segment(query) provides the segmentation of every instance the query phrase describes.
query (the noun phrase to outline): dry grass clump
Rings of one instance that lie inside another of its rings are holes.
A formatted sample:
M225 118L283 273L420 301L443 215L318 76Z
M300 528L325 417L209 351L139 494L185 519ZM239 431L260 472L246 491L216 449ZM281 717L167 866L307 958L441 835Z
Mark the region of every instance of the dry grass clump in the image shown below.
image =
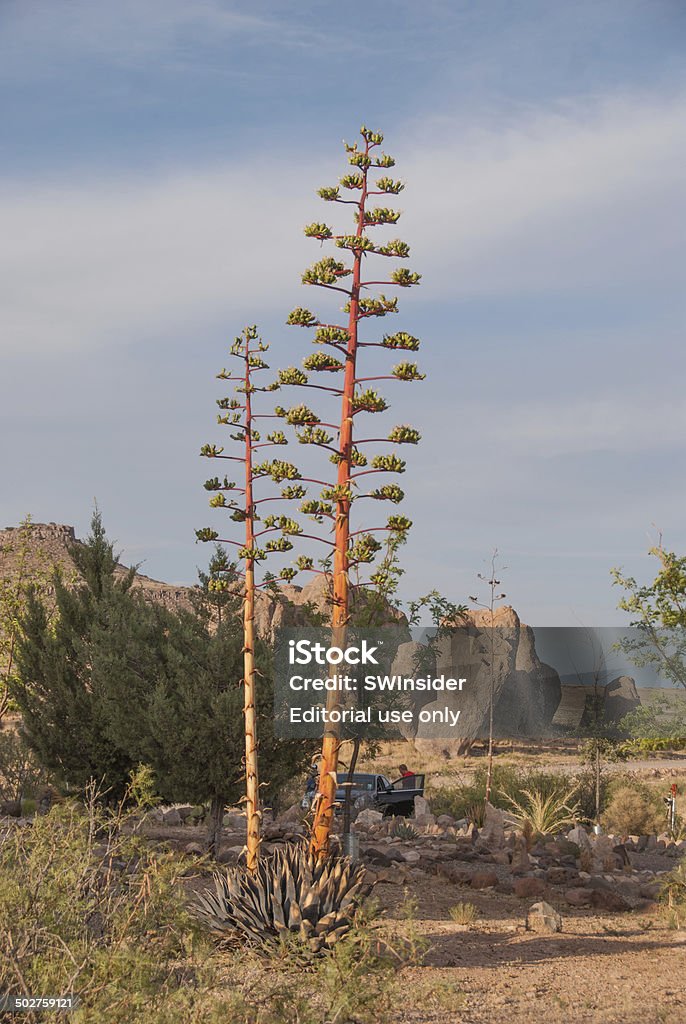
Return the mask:
M471 925L478 917L478 912L476 906L469 902L464 901L455 905L449 909L450 918L456 923L462 925Z

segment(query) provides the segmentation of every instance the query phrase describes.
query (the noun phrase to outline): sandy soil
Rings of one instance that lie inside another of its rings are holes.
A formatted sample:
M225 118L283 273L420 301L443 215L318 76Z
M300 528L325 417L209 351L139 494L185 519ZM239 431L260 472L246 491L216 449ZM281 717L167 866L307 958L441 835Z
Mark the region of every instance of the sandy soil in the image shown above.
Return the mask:
M538 936L525 930L524 917L531 900L467 890L442 879L417 873L409 889L418 901L417 924L430 943L423 966L403 969L408 983L408 1005L397 1019L402 1024L489 1024L505 1020L510 1024L543 1020L551 1024L566 1024L570 1021L604 1024L682 1024L686 1019L686 933L668 929L659 914L632 913L613 916L557 904L564 921L562 933ZM449 918L449 908L461 901L472 902L480 914L472 926L457 925ZM390 917L395 915L404 893L398 885L380 885L376 892Z

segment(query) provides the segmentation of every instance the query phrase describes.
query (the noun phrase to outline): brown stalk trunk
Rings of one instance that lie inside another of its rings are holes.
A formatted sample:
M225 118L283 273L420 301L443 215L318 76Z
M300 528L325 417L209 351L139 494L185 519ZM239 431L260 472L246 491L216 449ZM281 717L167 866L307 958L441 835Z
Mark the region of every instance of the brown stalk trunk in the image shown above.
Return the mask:
M354 255L348 330L349 334L342 401L339 440L340 463L338 468L337 485L347 488L350 484L353 443L353 402L355 386L362 253L358 250ZM340 726L335 723L327 723L323 738L317 801L312 829L311 850L321 860L328 855L331 829L333 823L339 750L341 745ZM349 568L350 500L346 498L337 502L333 581L332 645L345 650L349 618ZM364 214L367 195L367 168L365 168L356 235L361 237L364 227ZM327 691L326 712L337 710L340 704L340 692L336 689ZM346 665L340 664L337 671L345 671Z
M255 598L254 558L248 557L245 564L244 627L244 719L245 741L246 799L246 859L248 871L254 872L258 865L260 838L259 784L258 772L256 719L254 610ZM246 337L246 372L245 376L246 392L245 470L246 474L245 492L246 526L246 549L251 550L254 544L252 477L252 452L249 342Z

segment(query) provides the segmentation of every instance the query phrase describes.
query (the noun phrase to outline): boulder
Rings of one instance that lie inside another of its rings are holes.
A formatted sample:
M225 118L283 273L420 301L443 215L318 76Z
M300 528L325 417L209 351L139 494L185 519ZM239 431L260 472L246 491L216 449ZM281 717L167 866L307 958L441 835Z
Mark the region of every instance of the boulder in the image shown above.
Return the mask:
M561 699L561 682L556 670L541 662L536 651L534 630L522 623L513 608L505 606L495 610L492 618L489 610L479 609L464 613L436 646L436 674L467 676L470 688L460 693L440 695L439 699L423 705L425 710L438 710L447 706L460 709L459 732L442 724L417 723L414 746L428 753L450 757L463 756L474 741L487 735L491 687L493 691L494 723L495 735L501 737L546 735Z
M585 829L581 826L576 826L567 833L567 840L571 843L578 849L579 853L591 849L591 841L589 836Z
M550 884L557 885L565 885L570 886L575 884L579 878L579 872L574 868L562 866L552 866L546 872L546 879Z
M356 828L367 828L381 823L383 819L383 813L371 808L365 808L356 816L355 823Z
M530 908L526 918L526 928L528 930L540 933L554 933L562 931L562 919L560 915L551 905L544 901L533 904Z
M499 880L497 874L493 871L477 871L472 875L470 883L471 887L475 889L484 889L496 886Z
M364 852L364 859L372 863L384 866L390 866L396 863L404 862L405 858L400 850L389 847L379 847L369 846Z
M624 896L610 889L598 888L594 888L591 892L591 900L592 904L595 908L605 910L611 912L623 912L631 910L631 905Z
M414 814L416 818L423 816L427 816L431 815L431 808L428 800L422 796L414 796Z
M605 686L604 695L604 718L606 723L616 726L626 714L637 709L642 704L633 678L629 676L620 676L613 680Z
M615 852L613 839L609 836L605 835L592 835L590 839L593 862L590 869L592 873L600 873L606 871L612 871L622 866L621 860Z
M479 837L477 843L477 848L487 848L491 850L501 850L505 843L504 826L506 816L504 811L494 807L489 802L485 802L484 817L484 823L479 832Z
M179 826L183 823L181 817L177 809L172 807L167 809L162 810L162 823L166 826Z
M570 905L578 907L591 905L592 899L592 891L582 887L575 886L565 891L564 895L565 899Z
M292 804L284 811L278 815L276 820L277 824L287 824L298 823L302 820L303 812L299 804ZM244 827L245 823L245 819L241 819L241 826ZM238 817L239 816L227 815L226 818Z
M226 864L235 865L245 850L245 847L241 846L234 846L232 847L224 848L219 851L216 856L216 861L221 864Z
M428 651L426 646L414 641L408 641L399 645L390 669L390 674L412 678L417 675L418 660ZM414 740L417 729L417 713L424 704L431 700L431 691L418 691L412 694L414 714L410 723L399 723L396 728L401 735L409 740Z
M533 898L541 896L546 892L547 888L546 882L539 878L528 876L526 877L519 877L514 880L513 885L513 889L514 895L520 898Z
M515 836L511 865L510 869L513 875L524 875L531 869L531 860L526 845L526 841L524 837L521 833L517 833Z
M176 805L175 809L176 809L183 823L188 818L194 813L195 809L194 805L187 804L183 805Z

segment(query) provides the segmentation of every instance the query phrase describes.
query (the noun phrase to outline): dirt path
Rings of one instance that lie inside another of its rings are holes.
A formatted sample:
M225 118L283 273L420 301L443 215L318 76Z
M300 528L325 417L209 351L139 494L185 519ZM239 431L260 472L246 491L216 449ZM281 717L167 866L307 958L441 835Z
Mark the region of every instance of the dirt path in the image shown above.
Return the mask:
M531 900L520 900L512 896L465 890L445 880L418 874L409 889L418 902L417 925L431 944L423 966L403 970L408 982L408 1005L397 1019L402 1024L489 1024L506 1020L508 1024L525 1024L542 1019L548 1024L567 1024L571 1021L600 1024L683 1024L686 1020L686 933L669 930L657 914L599 915L597 911L573 910L564 903L557 906L564 919L562 933L539 936L526 931L523 919ZM480 916L472 926L457 925L450 919L449 908L466 899L477 907ZM383 885L376 890L390 917L394 916L404 894L399 886Z

